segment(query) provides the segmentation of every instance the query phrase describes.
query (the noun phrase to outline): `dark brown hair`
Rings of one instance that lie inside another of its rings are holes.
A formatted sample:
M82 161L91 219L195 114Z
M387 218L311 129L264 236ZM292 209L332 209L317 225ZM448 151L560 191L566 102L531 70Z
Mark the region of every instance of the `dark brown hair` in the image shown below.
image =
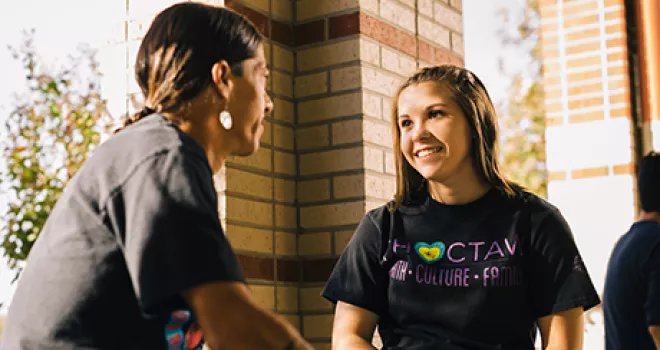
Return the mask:
M648 213L653 212L660 212L660 154L652 151L647 154L640 162L638 166L638 172L637 181L639 197L642 210Z
M505 178L500 169L498 158L497 142L498 132L495 108L485 87L475 74L468 70L457 66L449 65L441 65L421 69L405 81L397 91L393 99L391 122L393 134L393 144L396 173L396 192L390 209L394 210L407 198L412 195L418 190L425 190L423 177L406 160L401 150L401 138L398 120L398 102L401 92L407 87L425 82L434 82L442 85L448 89L454 102L460 107L468 122L472 135L471 156L477 173L489 184L509 196L514 196L520 193L522 187Z
M145 108L124 121L124 125L116 132L150 114L156 112L174 111L200 94L212 81L211 72L213 65L219 61L224 60L232 67L232 74L241 75L241 62L256 56L256 51L263 38L254 25L241 15L229 9L195 2L186 2L173 5L162 11L156 16L142 41L138 51L135 66L135 77L143 95Z

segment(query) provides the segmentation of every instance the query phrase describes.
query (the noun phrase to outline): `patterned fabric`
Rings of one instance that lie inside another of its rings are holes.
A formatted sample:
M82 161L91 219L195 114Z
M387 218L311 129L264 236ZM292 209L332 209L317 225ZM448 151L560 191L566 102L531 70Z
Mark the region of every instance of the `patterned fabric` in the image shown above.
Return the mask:
M168 322L165 327L165 334L168 350L202 350L204 345L202 337L202 333L192 314L189 310L177 310L172 313Z

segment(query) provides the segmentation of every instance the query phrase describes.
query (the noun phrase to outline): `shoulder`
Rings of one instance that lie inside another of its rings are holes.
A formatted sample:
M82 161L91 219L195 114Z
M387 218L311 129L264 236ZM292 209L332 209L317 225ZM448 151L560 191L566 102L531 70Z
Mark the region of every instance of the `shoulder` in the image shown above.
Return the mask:
M136 144L143 144L149 148L153 147L158 148L158 144L165 147L179 145L187 147L192 147L196 146L201 149L201 148L193 138L179 129L178 126L159 114L153 114L135 123L119 133L115 135L119 140L127 143Z
M360 229L376 229L379 233L389 232L392 219L393 220L397 220L399 218L405 220L407 216L415 215L424 211L426 206L422 205L412 204L408 202L401 203L399 206L394 209L395 205L395 201L389 201L381 205L367 211L361 221L360 225Z
M154 114L131 125L108 139L95 150L81 174L87 184L98 188L99 194L104 200L106 195L111 197L115 194L133 189L139 190L143 182L159 183L161 187L174 189L193 186L200 187L205 191L212 190L213 173L202 147L190 136L184 133L160 115Z
M532 222L537 223L547 220L556 220L565 221L559 208L545 199L533 193L527 191L523 191L520 196L520 199L524 207L529 214Z
M100 169L115 168L116 170L123 169L129 173L140 167L150 167L150 164L154 166L159 163L166 167L180 165L175 161L180 159L188 163L198 163L202 166L208 164L205 153L199 144L190 136L184 133L173 124L157 113L142 119L116 134L111 136L108 140L98 147L94 155L95 168ZM170 162L159 162L164 159L170 159Z
M564 252L573 252L577 249L574 234L569 224L558 207L552 204L548 201L532 193L525 193L525 206L528 212L530 229L530 237L532 245L538 249L545 251Z
M640 221L632 224L631 228L617 241L616 246L623 245L630 247L638 247L643 246L652 249L654 249L660 245L660 223L657 223L649 221Z
M390 207L393 202L389 202L374 208L367 211L362 220L363 224L372 225L376 227L380 231L382 231L384 227L382 226L386 225L392 214Z

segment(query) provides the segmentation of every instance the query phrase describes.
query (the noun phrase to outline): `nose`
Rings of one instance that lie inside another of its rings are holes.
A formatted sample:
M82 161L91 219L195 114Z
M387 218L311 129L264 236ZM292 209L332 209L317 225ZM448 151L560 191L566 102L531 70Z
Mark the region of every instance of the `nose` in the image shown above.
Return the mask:
M412 130L412 139L416 141L420 140L424 140L424 139L429 137L430 134L427 129L425 125L426 124L422 122L420 123L415 123L415 124Z
M264 96L265 102L265 106L264 111L266 115L267 115L273 112L274 106L273 102L268 93L265 93Z

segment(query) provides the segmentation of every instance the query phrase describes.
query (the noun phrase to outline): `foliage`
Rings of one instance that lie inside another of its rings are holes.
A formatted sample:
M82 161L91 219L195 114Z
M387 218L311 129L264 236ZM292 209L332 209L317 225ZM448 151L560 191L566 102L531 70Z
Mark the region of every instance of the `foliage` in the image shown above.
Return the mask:
M500 56L500 66L503 74L510 78L510 90L509 97L501 113L502 139L500 143L502 150L502 164L509 177L543 198L547 196L547 173L545 165L545 127L544 94L542 78L539 4L537 0L522 0L520 11L516 13L509 9L502 9L500 13L504 23L499 33L504 50L518 59L512 61Z
M81 47L77 55L69 57L65 63L55 68L48 68L39 59L34 43L34 30L24 33L23 42L19 48L8 47L14 58L20 61L25 73L25 92L17 94L6 121L2 146L6 164L0 180L8 206L7 213L0 213L4 220L1 224L3 256L7 258L10 269L16 270L16 279L48 216L68 182L85 161L100 140L102 134L107 131L105 104L100 92L100 74L94 51Z

